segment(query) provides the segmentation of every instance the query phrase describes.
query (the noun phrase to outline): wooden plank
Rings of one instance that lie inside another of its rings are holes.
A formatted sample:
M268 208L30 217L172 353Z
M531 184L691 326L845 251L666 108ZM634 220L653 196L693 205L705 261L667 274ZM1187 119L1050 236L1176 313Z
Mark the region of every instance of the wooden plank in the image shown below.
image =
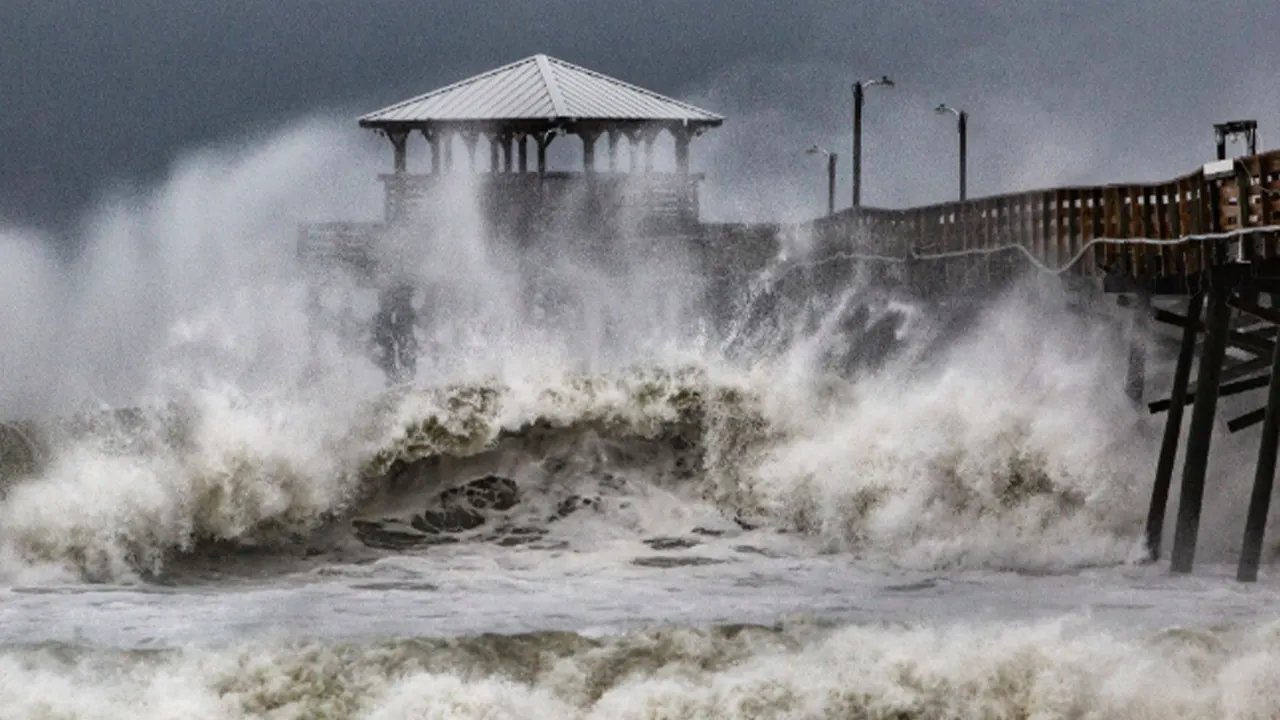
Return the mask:
M1030 244L1029 248L1033 256L1043 263L1047 260L1044 243L1045 238L1044 227L1042 220L1044 207L1043 200L1043 194L1037 193L1024 196L1027 202Z
M1057 259L1059 267L1063 265L1070 259L1071 231L1072 224L1070 220L1071 210L1069 206L1071 202L1071 193L1066 190L1060 190L1055 193L1055 233L1058 255Z
M1127 230L1129 215L1126 193L1121 187L1113 186L1104 189L1103 237L1121 238L1130 236ZM1102 262L1105 267L1110 267L1118 264L1125 268L1126 273L1132 273L1127 246L1107 244Z
M1156 186L1154 191L1155 207L1154 212L1155 228L1153 237L1166 240L1169 236L1169 222L1168 217L1169 205L1169 185ZM1158 259L1158 266L1160 274L1165 275L1173 274L1176 270L1172 267L1171 254L1163 245L1154 249Z
M1274 151L1258 157L1258 176L1257 184L1260 195L1258 224L1263 226L1280 224L1280 151ZM1266 240L1264 253L1267 258L1274 258L1280 255L1280 250L1277 246L1276 236L1273 234Z
M1095 232L1099 223L1102 206L1102 201L1094 201L1094 193L1093 188L1080 191L1080 248L1102 233ZM1084 274L1090 274L1096 265L1097 251L1093 249L1089 249L1080 260L1080 269L1084 270Z
M1055 231L1055 194L1051 192L1042 192L1040 196L1040 204L1041 257L1047 262L1051 262L1054 267L1058 267Z
M1067 197L1068 206L1067 211L1067 257L1072 259L1079 250L1082 232L1081 228L1082 206L1082 193L1077 189L1068 190ZM1083 274L1078 267L1076 274Z

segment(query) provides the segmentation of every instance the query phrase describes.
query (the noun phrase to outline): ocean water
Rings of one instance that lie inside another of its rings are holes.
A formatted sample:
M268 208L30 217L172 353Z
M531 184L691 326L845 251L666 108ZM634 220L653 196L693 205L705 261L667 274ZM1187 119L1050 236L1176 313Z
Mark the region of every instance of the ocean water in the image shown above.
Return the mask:
M55 257L39 231L0 230L0 378L0 717L27 718L823 718L1275 717L1280 711L1280 586L1270 562L1255 586L1231 580L1254 439L1217 436L1197 573L1183 578L1142 560L1141 534L1161 424L1124 398L1124 318L1102 298L1082 299L1034 276L997 298L926 303L885 291L848 269L822 276L807 261L804 234L789 233L766 264L736 269L728 289L690 253L643 238L617 238L606 253L579 238L542 248L484 236L464 186L443 232L420 232L394 251L405 276L418 283L420 361L413 378L391 386L372 361L367 333L377 294L337 276L307 278L293 256L297 221L346 214L350 186L327 179L370 163L342 130L312 122L251 145L206 150L181 161L160 188L107 201L86 223L77 259ZM1164 387L1170 353L1164 338L1151 336L1151 394Z

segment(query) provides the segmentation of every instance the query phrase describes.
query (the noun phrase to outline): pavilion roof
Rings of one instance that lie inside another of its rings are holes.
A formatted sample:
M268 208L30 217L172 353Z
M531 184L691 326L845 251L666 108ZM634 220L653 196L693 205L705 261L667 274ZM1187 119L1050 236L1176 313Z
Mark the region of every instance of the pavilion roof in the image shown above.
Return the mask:
M433 124L486 124L517 123L554 125L578 122L599 122L603 124L648 123L660 122L713 127L722 123L723 117L694 106L555 58L540 54L489 71L419 96L402 101L361 117L360 124L365 127L423 126Z

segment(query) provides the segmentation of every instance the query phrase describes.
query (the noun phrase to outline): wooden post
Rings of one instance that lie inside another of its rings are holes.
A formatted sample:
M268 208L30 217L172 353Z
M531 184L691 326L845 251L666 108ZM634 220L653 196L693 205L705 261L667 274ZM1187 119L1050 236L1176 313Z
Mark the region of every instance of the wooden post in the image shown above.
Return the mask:
M513 154L514 135L509 131L503 133L502 138L503 172L509 174L513 171Z
M659 130L651 128L647 128L644 134L644 171L647 173L652 173L654 168L654 160L653 147Z
M474 173L476 169L475 160L475 151L478 138L478 133L475 131L467 131L462 133L462 138L468 154L468 171Z
M547 164L546 151L548 146L554 139L556 131L551 130L539 133L535 137L537 144L537 153L538 171L539 175L545 175L547 171Z
M1226 349L1230 309L1227 303L1230 292L1221 274L1215 273L1209 295L1209 305L1206 318L1206 338L1202 351L1197 380L1197 388L1188 436L1172 558L1172 572L1189 573L1192 569L1198 536L1198 529L1202 506L1206 472L1218 395L1219 380Z
M637 173L641 166L640 154L641 150L642 133L637 130L627 132L629 151L629 158L628 171L633 174Z
M595 145L599 135L598 130L579 130L577 134L580 136L583 144L583 162L584 172L589 175L595 174Z
M407 140L409 133L405 130L390 130L385 134L393 145L394 153L394 172L397 174L404 174L407 170Z
M522 176L528 172L528 152L527 150L528 134L521 134L517 136L518 158L518 166L519 172Z
M687 128L678 128L672 130L675 143L675 154L677 173L683 177L687 177L689 173L690 162L689 159L689 148L692 135ZM829 156L830 161L834 164L835 154Z
M1188 300L1187 321L1183 328L1182 340L1175 370L1171 395L1174 402L1169 408L1152 491L1146 529L1148 556L1153 561L1159 558L1165 514L1181 428L1183 411L1191 368L1194 358L1197 333L1204 298L1203 294L1196 294Z
M620 136L620 131L611 128L608 132L608 153L609 173L617 173L617 156L618 144Z
M1149 294L1145 290L1138 293L1131 314L1129 332L1129 349L1125 388L1127 396L1136 404L1141 404L1145 388L1146 341L1151 313L1151 302Z
M424 128L422 132L429 145L431 157L430 171L433 175L438 174L442 171L443 159L441 156L440 139L438 131L430 130Z
M1247 518L1237 576L1240 582L1255 582L1257 578L1274 480L1277 461L1277 446L1280 441L1280 342L1277 342L1272 354L1271 375L1254 481ZM1277 298L1273 295L1272 304L1276 304Z
M486 136L488 142L490 154L489 170L491 174L498 174L500 171L500 159L499 161L501 141L499 134L493 133Z

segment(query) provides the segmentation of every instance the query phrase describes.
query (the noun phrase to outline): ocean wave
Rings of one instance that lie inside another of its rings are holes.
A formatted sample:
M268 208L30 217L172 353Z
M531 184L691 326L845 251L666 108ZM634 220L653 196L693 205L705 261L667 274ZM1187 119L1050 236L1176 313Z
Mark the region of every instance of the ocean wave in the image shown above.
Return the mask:
M162 572L168 560L207 546L299 547L320 529L353 535L384 548L414 546L429 535L454 534L450 541L490 536L495 526L542 534L566 502L589 504L607 494L621 499L594 506L617 524L643 536L655 533L635 511L651 488L744 525L810 535L819 549L853 550L912 567L982 566L1044 569L1123 561L1133 556L1142 507L1134 477L1150 449L1141 432L1116 432L1116 423L1133 425L1135 413L1094 386L1105 357L1084 356L1064 365L1050 338L1015 361L989 344L993 333L1012 343L1026 329L997 316L989 322L984 343L959 344L941 370L889 370L847 381L830 375L815 383L778 382L777 366L734 371L711 365L568 374L518 382L477 382L392 391L339 418L316 419L315 397L249 397L226 388L191 396L182 410L118 414L65 429L42 448L28 446L22 472L12 472L0 508L0 542L21 562L63 564L93 579ZM496 515L488 493L504 482L516 493Z
M53 646L0 651L0 699L9 717L79 717L466 718L668 718L848 717L891 718L1013 717L1216 717L1237 719L1271 717L1280 699L1274 668L1280 660L1280 630L1275 626L1205 630L1172 629L1141 636L1117 636L1071 618L1027 624L826 627L810 624L651 629L603 639L555 632L510 636L489 635L346 644L311 642L282 646L254 644L218 649L115 651Z

